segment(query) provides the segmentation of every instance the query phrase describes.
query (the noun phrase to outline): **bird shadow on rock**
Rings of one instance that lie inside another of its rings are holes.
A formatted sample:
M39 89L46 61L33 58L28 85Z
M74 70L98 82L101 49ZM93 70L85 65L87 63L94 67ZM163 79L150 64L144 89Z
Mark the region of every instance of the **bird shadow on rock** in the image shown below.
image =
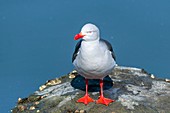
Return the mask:
M85 91L86 90L85 87L86 89L85 84L85 78L83 76L79 75L77 75L71 82L71 86L75 88L75 89L79 89ZM100 80L98 79L88 79L88 91L91 92L95 92L100 91L100 85L99 84ZM109 89L113 86L113 82L111 78L108 76L106 76L103 80L104 83L103 88L104 90L108 90Z

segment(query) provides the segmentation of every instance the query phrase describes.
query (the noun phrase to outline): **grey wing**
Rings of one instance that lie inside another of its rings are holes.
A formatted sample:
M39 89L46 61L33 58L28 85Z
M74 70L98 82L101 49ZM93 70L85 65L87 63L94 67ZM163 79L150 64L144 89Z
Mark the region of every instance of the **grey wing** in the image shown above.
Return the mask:
M75 50L72 56L72 64L76 58L79 51L79 49L81 45L82 40L80 40L76 45Z
M103 39L100 39L101 42L105 43L108 49L108 51L109 49L111 53L114 60L116 61L116 57L111 44L107 41Z

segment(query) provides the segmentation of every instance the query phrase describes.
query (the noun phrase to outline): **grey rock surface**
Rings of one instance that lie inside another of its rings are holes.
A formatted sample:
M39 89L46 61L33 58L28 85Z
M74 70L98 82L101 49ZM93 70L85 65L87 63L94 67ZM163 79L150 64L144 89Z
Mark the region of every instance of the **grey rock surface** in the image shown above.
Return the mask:
M169 79L158 79L153 75L148 73L142 69L129 67L118 66L113 70L112 74L104 78L104 95L109 98L116 100L117 101L112 103L108 106L102 105L101 104L91 103L87 105L80 103L76 103L76 100L84 95L85 91L85 85L84 78L76 73L76 70L66 75L56 79L50 80L40 87L38 91L36 91L28 97L23 99L19 98L16 107L12 109L12 113L71 113L128 113L170 113L170 83ZM100 87L99 86L99 80L89 80L89 93L92 98L96 100L98 99Z

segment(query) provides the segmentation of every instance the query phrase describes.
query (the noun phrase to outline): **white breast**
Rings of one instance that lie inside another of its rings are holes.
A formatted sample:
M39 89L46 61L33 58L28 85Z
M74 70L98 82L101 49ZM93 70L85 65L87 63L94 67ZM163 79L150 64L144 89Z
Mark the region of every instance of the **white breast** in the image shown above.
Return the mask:
M76 66L75 67L79 74L80 74L86 78L89 79L101 79L111 73L111 72L115 65L115 62L110 52L105 46L101 46L98 40L97 41L87 42L83 41L81 45L81 47L77 57L76 56L76 60L72 63Z

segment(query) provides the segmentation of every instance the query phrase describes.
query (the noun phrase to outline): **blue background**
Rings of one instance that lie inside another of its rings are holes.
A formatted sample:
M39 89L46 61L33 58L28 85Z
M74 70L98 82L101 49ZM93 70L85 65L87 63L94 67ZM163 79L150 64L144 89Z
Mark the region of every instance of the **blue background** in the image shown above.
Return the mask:
M105 1L101 0L84 0L86 1L76 0L73 1L69 0L1 0L0 3L0 90L1 88L0 97L0 112L3 113L10 112L10 109L14 107L19 97L23 98L37 90L41 84L45 83L46 80L52 79L68 73L74 68L71 62L71 58L74 47L77 42L73 40L74 35L80 32L81 27L86 23L91 22L96 24L101 29L101 37L111 42L117 57L117 63L120 65L143 68L149 72L154 74L158 77L165 78L169 78L170 71L169 67L170 61L170 4L170 0L109 0Z

